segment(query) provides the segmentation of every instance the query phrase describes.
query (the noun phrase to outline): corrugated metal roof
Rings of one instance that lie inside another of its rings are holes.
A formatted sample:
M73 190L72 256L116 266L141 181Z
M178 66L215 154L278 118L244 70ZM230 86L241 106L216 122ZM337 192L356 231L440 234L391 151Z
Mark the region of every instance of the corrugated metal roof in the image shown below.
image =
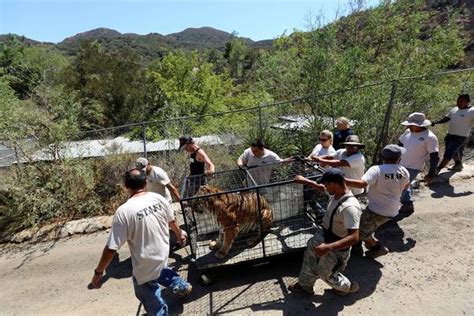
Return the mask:
M281 116L277 118L282 122L277 124L271 125L272 128L292 131L293 130L297 130L310 128L315 118L313 115L305 115L299 114L301 115L293 115ZM331 117L317 116L316 119L323 125L329 127L333 127L335 123L335 119ZM356 124L357 121L351 120L349 121L352 127Z
M144 152L143 140L131 140L125 137L117 137L113 139L89 140L62 143L56 151L52 145L47 148L36 151L32 156L32 161L50 161L58 159L60 157L64 159L102 157L115 154L133 153L140 154ZM242 140L234 135L228 134L226 135L210 135L194 138L196 144L215 145L234 145L241 144ZM147 142L146 145L147 152L156 152L174 150L179 150L179 141L176 139L166 139L155 142ZM23 163L28 161L22 158Z

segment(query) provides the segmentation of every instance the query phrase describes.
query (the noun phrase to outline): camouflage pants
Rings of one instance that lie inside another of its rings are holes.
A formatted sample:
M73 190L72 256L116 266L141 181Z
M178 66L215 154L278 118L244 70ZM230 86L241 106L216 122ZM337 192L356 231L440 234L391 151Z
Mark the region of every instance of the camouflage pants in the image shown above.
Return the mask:
M390 217L380 215L373 212L367 207L362 213L360 220L360 226L359 230L360 238L363 241L373 239L373 233L381 226L391 219Z
M298 281L302 288L311 292L316 281L319 278L336 290L347 292L350 290L351 282L348 278L341 273L347 265L350 255L350 250L340 251L335 250L331 251L326 255L321 257L316 256L313 250L316 246L322 243L323 239L321 235L317 234L308 241L308 246L305 251L304 258Z

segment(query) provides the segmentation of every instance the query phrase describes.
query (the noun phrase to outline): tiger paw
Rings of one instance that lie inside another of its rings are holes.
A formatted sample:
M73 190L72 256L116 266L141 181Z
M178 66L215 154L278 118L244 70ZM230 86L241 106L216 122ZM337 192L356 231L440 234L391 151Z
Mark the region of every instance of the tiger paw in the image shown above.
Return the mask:
M221 245L215 240L211 240L209 244L209 248L212 250L214 250L219 249Z

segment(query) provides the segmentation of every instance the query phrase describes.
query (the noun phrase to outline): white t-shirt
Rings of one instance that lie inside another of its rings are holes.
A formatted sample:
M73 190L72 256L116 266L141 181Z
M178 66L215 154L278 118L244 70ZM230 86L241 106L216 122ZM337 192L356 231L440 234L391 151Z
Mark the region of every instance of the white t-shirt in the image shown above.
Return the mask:
M330 223L330 218L334 208L338 205L340 200L344 198L350 196L347 200L343 202L336 212L333 219L333 223L332 232L336 235L340 237L344 237L348 235L348 229L358 229L359 227L361 213L361 208L360 204L357 199L353 195L352 193L348 193L339 199L335 199L334 196L331 196L325 215L322 222L322 226L327 229L330 229L329 225Z
M257 183L258 184L264 184L269 183L273 167L275 167L271 165L283 161L276 153L267 149L264 149L264 155L260 157L256 157L253 153L249 147L244 152L240 157L243 163L247 165L247 167L257 167L249 169L249 172Z
M383 216L392 217L396 216L401 205L400 202L400 198L404 188L409 182L410 175L406 168L398 164L381 164L383 165L373 166L362 176L362 179L369 184L367 196L368 200L368 208L375 213Z
M167 264L169 252L169 222L175 219L169 203L161 195L152 192L148 192L144 195L132 197L117 209L113 219L112 226L107 244L108 249L118 250L127 241L130 249L133 270L133 274L140 285L158 278L162 270Z
M400 136L399 140L400 142L406 150L402 155L400 163L404 167L416 170L421 170L428 159L430 153L439 152L439 146L438 139L434 133L427 129L421 132L417 133L411 133L409 129L408 129Z
M335 155L336 151L333 147L334 146L329 146L328 148L324 148L321 144L317 144L311 153L310 156L314 156L316 157L328 155L332 156Z
M169 176L167 174L161 167L153 166L151 171L149 175L147 175L148 187L148 191L157 193L161 195L167 199L167 201L171 203L172 201L171 195L167 187L166 187L170 182Z
M454 107L446 116L450 118L449 124L448 133L452 135L456 135L464 137L468 137L472 128L474 124L474 107L471 106L465 109L459 109L458 107Z
M350 167L344 166L339 167L344 173L345 177L352 179L360 180L364 174L365 170L365 159L362 153L359 151L356 153L349 156L347 154L346 149L339 149L334 157L338 160L344 160L349 163ZM351 188L352 193L355 195L362 194L365 190L358 188Z

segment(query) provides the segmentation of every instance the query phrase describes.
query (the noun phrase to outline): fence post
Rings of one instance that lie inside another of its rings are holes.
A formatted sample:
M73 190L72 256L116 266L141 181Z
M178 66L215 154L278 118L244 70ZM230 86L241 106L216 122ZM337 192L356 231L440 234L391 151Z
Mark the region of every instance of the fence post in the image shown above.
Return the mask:
M262 115L261 106L259 105L258 109L259 125L259 137L262 141L263 139L263 132Z
M147 158L147 154L146 141L147 141L146 136L147 126L145 123L143 126L143 145L144 155L142 155L146 158Z
M392 81L390 97L388 102L384 120L379 136L374 153L372 164L373 165L380 163L379 158L379 152L383 143L385 143L387 138L389 127L394 101L397 90L397 83L396 81Z
M16 167L19 174L23 173L22 172L21 167L21 162L19 157L18 150L16 145L13 146L15 155L16 163Z

